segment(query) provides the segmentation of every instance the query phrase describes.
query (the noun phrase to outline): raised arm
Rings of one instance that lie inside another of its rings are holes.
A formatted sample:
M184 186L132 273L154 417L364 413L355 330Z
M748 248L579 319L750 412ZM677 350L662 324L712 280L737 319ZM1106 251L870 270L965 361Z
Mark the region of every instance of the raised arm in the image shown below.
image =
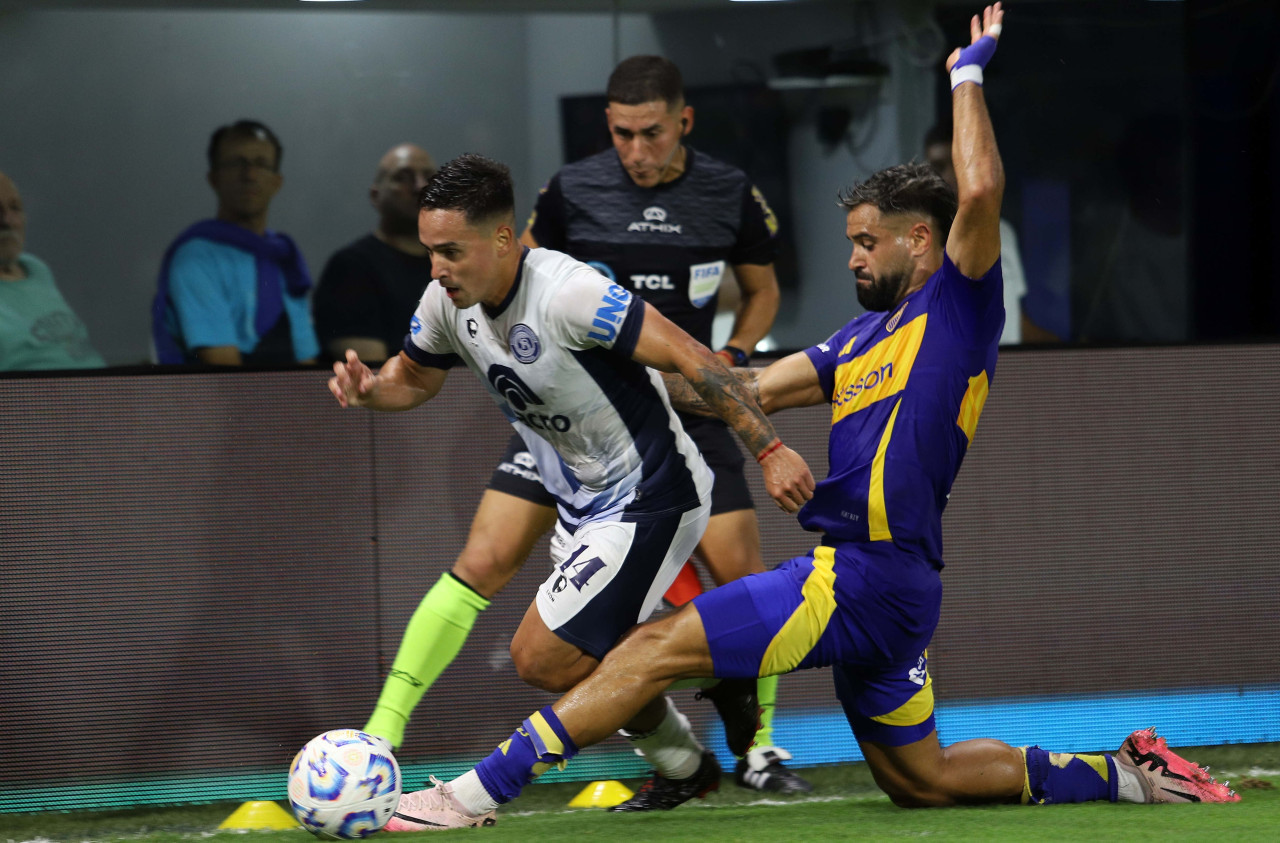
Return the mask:
M950 55L945 65L952 78L953 137L952 156L957 182L958 208L946 245L946 252L961 273L970 278L980 278L993 266L1000 254L999 217L1005 178L982 88L982 70L993 54L1002 29L1004 12L1000 3L996 3L971 19L971 45Z
M418 365L403 352L389 359L376 374L358 358L357 352L348 348L344 360L333 363L334 376L329 380L329 388L342 407L365 407L381 411L405 411L420 405L436 395L442 386L447 375L447 370Z
M632 356L636 361L665 373L678 373L705 404L735 431L748 449L762 465L767 491L786 512L795 512L812 496L815 483L807 465L801 457L782 443L751 391L725 367L718 357L664 317L651 305L641 302L645 309L641 330Z

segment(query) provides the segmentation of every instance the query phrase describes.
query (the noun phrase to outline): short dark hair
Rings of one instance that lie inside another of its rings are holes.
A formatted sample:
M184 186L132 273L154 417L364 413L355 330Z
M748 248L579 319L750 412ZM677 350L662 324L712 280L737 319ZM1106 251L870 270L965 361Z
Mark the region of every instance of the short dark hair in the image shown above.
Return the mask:
M212 133L207 151L207 156L210 169L215 169L217 165L216 157L219 144L224 138L231 137L253 138L268 141L273 145L275 152L275 171L279 170L282 160L283 148L277 136L263 123L251 120L242 119L233 123L221 126Z
M606 94L608 102L614 102L625 105L637 105L654 101L662 101L671 106L684 101L684 89L682 76L677 66L666 58L654 55L638 55L623 60L615 69L609 79Z
M466 222L471 225L499 216L514 216L514 192L509 168L504 164L474 153L466 153L444 164L428 181L419 195L419 209L464 211Z
M910 163L895 166L877 172L864 181L842 191L839 195L839 204L848 212L863 204L871 204L885 214L899 214L920 213L931 217L939 229L940 239L945 243L957 209L957 196L948 184L926 163L917 160Z

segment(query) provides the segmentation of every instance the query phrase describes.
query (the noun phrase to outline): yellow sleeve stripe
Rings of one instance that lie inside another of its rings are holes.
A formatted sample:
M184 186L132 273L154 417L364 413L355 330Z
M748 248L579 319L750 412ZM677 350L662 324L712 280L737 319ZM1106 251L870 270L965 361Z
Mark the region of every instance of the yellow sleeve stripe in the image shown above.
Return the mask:
M892 726L913 726L924 722L934 711L934 699L931 676L926 674L924 686L905 703L893 711L883 715L872 717L873 721Z
M987 374L984 370L976 376L969 378L969 385L962 400L957 421L958 426L962 429L971 445L980 415L983 409L989 393L989 382Z
M872 464L868 500L868 517L869 537L870 541L892 541L892 535L889 526L885 499L884 478L886 455L898 411L901 405L900 397L891 414L883 432Z
M835 609L834 584L836 577L834 571L835 549L822 545L814 550L813 569L802 587L802 601L771 641L762 658L759 676L777 675L794 669L815 646L826 628Z

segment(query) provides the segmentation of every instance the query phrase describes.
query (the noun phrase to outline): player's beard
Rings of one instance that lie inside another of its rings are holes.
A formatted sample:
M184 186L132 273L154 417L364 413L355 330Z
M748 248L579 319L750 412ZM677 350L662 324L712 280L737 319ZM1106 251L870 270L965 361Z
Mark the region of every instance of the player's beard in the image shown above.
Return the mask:
M882 312L887 311L895 305L907 288L909 279L909 271L903 270L885 274L878 278L871 277L871 282L868 286L856 285L858 303L867 311Z

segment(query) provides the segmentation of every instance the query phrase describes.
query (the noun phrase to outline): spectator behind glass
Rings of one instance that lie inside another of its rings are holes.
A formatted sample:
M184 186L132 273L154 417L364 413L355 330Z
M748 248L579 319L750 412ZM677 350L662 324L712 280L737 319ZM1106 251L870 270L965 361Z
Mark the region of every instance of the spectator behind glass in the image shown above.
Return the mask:
M1027 292L1027 284L1015 230L1008 220L1000 218L1001 257L1004 286L1005 323L998 344L1002 346L1039 342L1054 342L1060 338L1033 323L1022 310L1022 300ZM949 122L936 125L926 133L924 144L925 157L928 163L954 190L958 184L951 154L953 130Z
M321 349L330 360L344 360L346 349L354 349L362 360L379 363L402 349L410 320L431 277L431 259L418 237L418 195L436 169L430 155L420 147L407 143L392 147L380 160L368 197L380 216L376 230L332 254L324 269L314 297L313 312Z
M15 183L0 171L0 371L67 369L101 367L106 364L90 344L87 329L63 298L47 265L33 255L24 253L26 219L21 196Z
M313 363L319 351L306 296L312 284L304 258L290 237L267 229L268 208L284 181L280 171L282 148L276 136L262 123L242 120L215 130L208 148L208 181L218 198L216 218L197 222L181 233L164 254L153 311L153 339L156 358L162 365L201 362L218 365L275 365L298 362Z
M1184 223L1184 183L1187 175L1183 119L1172 113L1153 113L1137 117L1128 124L1115 152L1116 185L1124 190L1122 197L1095 203L1085 223L1103 249L1099 259L1084 264L1086 303L1080 323L1081 340L1092 341L1180 342L1189 339L1191 322L1189 278L1187 272L1187 240Z

